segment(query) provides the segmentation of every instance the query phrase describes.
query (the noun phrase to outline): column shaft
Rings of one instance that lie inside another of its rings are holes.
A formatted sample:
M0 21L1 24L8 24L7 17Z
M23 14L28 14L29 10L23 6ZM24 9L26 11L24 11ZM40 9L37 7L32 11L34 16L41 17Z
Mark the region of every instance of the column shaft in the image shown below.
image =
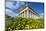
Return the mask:
M27 17L29 17L29 10L27 10Z
M24 12L24 18L25 16L25 10Z
M31 11L30 13L30 18L31 16Z

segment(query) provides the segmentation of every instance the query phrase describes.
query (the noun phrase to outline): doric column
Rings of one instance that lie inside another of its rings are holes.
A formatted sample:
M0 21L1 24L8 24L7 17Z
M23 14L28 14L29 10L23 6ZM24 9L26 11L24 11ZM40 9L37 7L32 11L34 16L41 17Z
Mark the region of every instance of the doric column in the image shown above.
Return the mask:
M24 18L25 16L25 10L24 12Z
M30 13L30 18L31 16L31 11Z
M29 10L27 10L27 17L29 17Z

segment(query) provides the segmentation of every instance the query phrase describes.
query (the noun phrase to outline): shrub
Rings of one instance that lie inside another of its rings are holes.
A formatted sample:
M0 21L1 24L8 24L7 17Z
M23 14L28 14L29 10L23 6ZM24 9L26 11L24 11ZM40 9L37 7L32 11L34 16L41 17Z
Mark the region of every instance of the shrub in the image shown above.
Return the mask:
M10 19L13 17L7 17L5 20L5 27L7 31L10 26L10 29L15 30L13 29L18 30L29 29L39 29L44 28L44 20L43 19L39 19L27 18L18 17L13 19ZM13 20L14 20L14 21L13 22Z

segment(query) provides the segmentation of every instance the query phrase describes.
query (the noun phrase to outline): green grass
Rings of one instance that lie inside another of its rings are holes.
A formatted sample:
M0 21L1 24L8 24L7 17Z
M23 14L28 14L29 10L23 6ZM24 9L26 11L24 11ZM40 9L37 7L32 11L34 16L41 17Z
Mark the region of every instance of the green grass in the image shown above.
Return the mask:
M5 29L8 31L9 29L8 28L12 29L12 30L16 29L14 30L24 30L35 29L40 29L44 28L44 19L38 19L28 18L24 18L18 17L20 18L14 18L14 19L11 17L6 17L5 22Z

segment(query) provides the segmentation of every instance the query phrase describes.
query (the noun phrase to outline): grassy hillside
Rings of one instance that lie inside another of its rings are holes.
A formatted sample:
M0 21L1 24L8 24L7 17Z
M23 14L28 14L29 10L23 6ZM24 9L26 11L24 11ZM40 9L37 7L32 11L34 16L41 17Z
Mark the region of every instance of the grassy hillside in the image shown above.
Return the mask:
M44 19L36 19L28 18L24 18L18 17L20 18L16 17L16 18L6 15L5 20L5 27L6 31L9 31L9 29L15 30L13 29L18 30L26 30L29 29L27 30L32 29L40 29L44 28Z

